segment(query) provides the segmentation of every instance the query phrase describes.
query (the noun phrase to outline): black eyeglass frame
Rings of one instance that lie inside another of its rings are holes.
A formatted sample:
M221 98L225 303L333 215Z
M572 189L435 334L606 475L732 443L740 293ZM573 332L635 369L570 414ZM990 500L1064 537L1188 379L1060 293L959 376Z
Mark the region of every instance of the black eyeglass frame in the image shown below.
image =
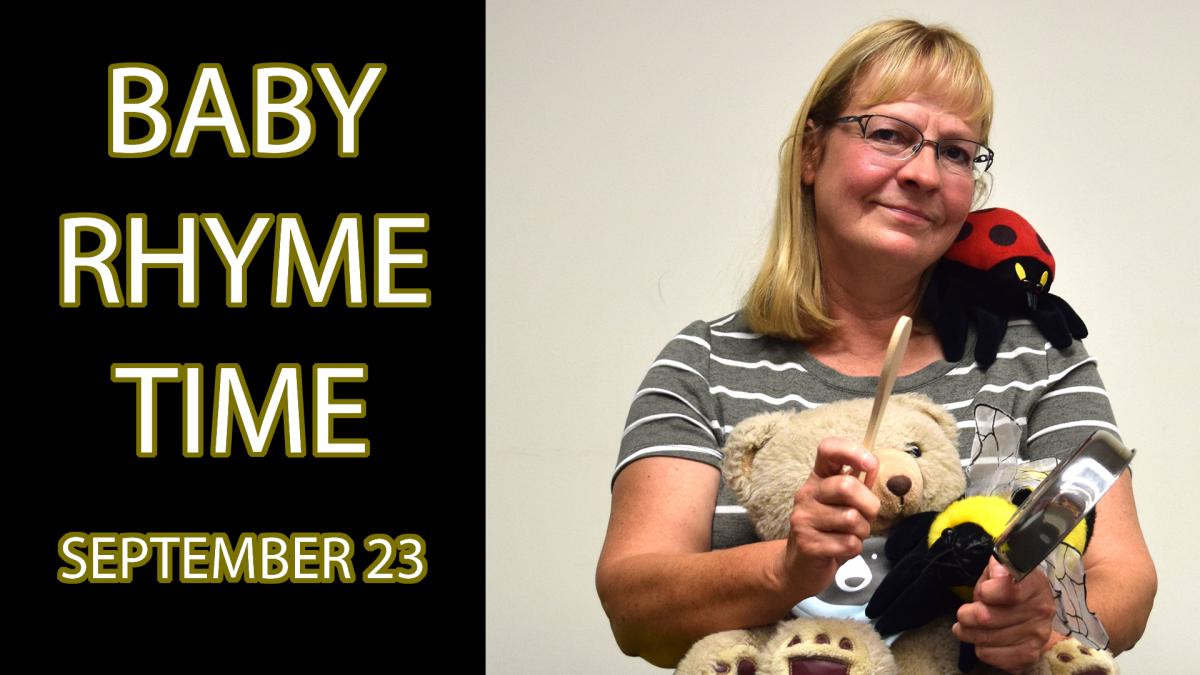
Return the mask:
M960 138L945 138L935 141L926 139L922 131L907 121L887 115L877 114L869 114L839 117L829 121L829 124L858 123L862 137L866 139L866 127L870 118L879 117L895 121L912 128L920 138L920 142L913 146L910 154L902 159L906 161L914 157L928 144L934 147L936 159L940 160L941 151L940 144L949 141L968 142L976 145L984 150L987 154L977 156L972 159L973 164L987 163L982 172L988 172L994 160L995 153L991 148L975 140Z

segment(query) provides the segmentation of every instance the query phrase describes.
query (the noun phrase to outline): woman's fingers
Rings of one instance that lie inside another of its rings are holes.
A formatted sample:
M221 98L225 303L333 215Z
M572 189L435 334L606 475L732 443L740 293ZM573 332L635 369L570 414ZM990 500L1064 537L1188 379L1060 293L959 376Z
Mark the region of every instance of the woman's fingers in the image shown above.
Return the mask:
M858 509L850 506L840 506L827 504L818 497L816 500L805 503L798 502L797 507L793 512L793 530L808 529L815 533L843 533L865 538L870 535L870 522L865 514Z
M864 485L873 486L878 472L878 459L857 442L835 437L823 439L818 447L813 470L814 475L824 478L845 474L857 477L862 473Z
M976 584L975 599L992 606L1027 605L1032 600L1044 597L1048 606L1052 597L1048 581L1040 570L1035 570L1018 582L1014 583L1007 569L994 559L989 562L989 567L984 577Z
M1040 571L1035 571L1018 582L1014 582L1008 571L996 561L992 559L976 584L974 602L959 607L953 632L958 639L975 644L977 656L984 662L1011 672L1018 672L1035 663L1049 641L1054 604L1048 581Z
M880 503L878 497L868 488L854 476L846 475L839 475L822 479L815 487L814 496L815 500L821 504L830 507L848 508L861 515L864 521L868 523L874 520L880 510Z
M1049 637L1049 624L1044 632L1041 627L1041 621L1034 617L1028 617L1026 620L1002 627L983 626L973 627L968 627L968 622L960 620L954 627L953 632L959 640L979 645L1000 646L1016 645L1026 642L1034 642L1041 646Z
M821 535L809 538L797 543L797 551L802 556L814 558L835 560L840 563L860 554L862 549L862 540L851 534L844 534L822 533Z
M858 443L838 438L827 438L819 444L813 470L807 480L796 492L790 520L790 535L784 558L784 567L789 575L800 578L815 575L823 580L831 577L837 566L861 553L863 540L870 535L871 523L879 512L879 501L868 486L878 473L878 460ZM867 484L858 478L860 474L865 476Z
M879 511L879 501L870 488L878 472L878 459L857 443L834 437L825 439L820 443L812 474L806 486L812 488L811 494L815 500L825 505L848 507L859 512L868 523L874 520ZM865 481L858 478L860 474L867 476Z

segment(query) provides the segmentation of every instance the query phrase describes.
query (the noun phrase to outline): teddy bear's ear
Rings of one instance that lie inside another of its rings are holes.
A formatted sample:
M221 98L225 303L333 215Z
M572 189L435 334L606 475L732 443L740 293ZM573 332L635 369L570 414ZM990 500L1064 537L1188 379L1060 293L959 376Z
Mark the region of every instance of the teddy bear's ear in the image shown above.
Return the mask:
M742 487L748 485L752 474L752 466L756 453L765 446L775 434L778 427L794 413L782 412L761 413L742 421L733 429L724 447L723 473L726 481L737 495L741 496Z
M958 431L955 418L943 407L924 395L915 393L895 395L892 401L900 403L929 416L940 426L948 439L953 443L957 444Z

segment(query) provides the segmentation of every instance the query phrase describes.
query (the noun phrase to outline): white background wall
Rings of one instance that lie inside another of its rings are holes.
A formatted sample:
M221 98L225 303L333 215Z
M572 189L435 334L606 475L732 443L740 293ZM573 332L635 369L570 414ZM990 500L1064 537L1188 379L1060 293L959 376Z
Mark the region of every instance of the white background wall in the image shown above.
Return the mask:
M819 67L854 30L877 19L902 16L954 25L980 48L998 97L991 143L997 153L992 204L1016 209L1036 225L1055 252L1060 272L1054 288L1084 316L1126 441L1140 450L1134 468L1140 514L1160 574L1160 591L1146 636L1121 662L1127 673L1179 672L1195 667L1191 633L1200 599L1197 582L1200 460L1197 338L1200 156L1200 14L1193 3L1107 1L1082 3L696 2L510 0L490 3L487 14L487 551L487 662L491 673L643 673L657 670L618 652L595 593L592 575L607 521L610 477L628 404L650 361L667 340L693 318L713 319L735 308L760 257L774 193L777 147Z

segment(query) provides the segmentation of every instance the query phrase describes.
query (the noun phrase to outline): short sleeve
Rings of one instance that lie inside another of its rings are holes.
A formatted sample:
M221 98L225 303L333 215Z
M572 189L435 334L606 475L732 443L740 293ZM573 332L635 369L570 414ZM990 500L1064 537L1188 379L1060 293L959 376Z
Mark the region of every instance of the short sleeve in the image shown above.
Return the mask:
M1119 436L1108 394L1099 375L1096 359L1088 353L1081 342L1076 341L1064 349L1047 348L1046 353L1046 386L1029 414L1027 428L1027 445L1029 458L1061 457L1074 451L1096 430L1105 429Z
M711 353L711 337L708 323L697 321L688 325L666 345L652 364L634 396L622 435L618 460L612 476L612 481L631 462L647 457L661 456L676 457L702 462L720 468L722 456L714 427L719 428L718 417L708 378Z

